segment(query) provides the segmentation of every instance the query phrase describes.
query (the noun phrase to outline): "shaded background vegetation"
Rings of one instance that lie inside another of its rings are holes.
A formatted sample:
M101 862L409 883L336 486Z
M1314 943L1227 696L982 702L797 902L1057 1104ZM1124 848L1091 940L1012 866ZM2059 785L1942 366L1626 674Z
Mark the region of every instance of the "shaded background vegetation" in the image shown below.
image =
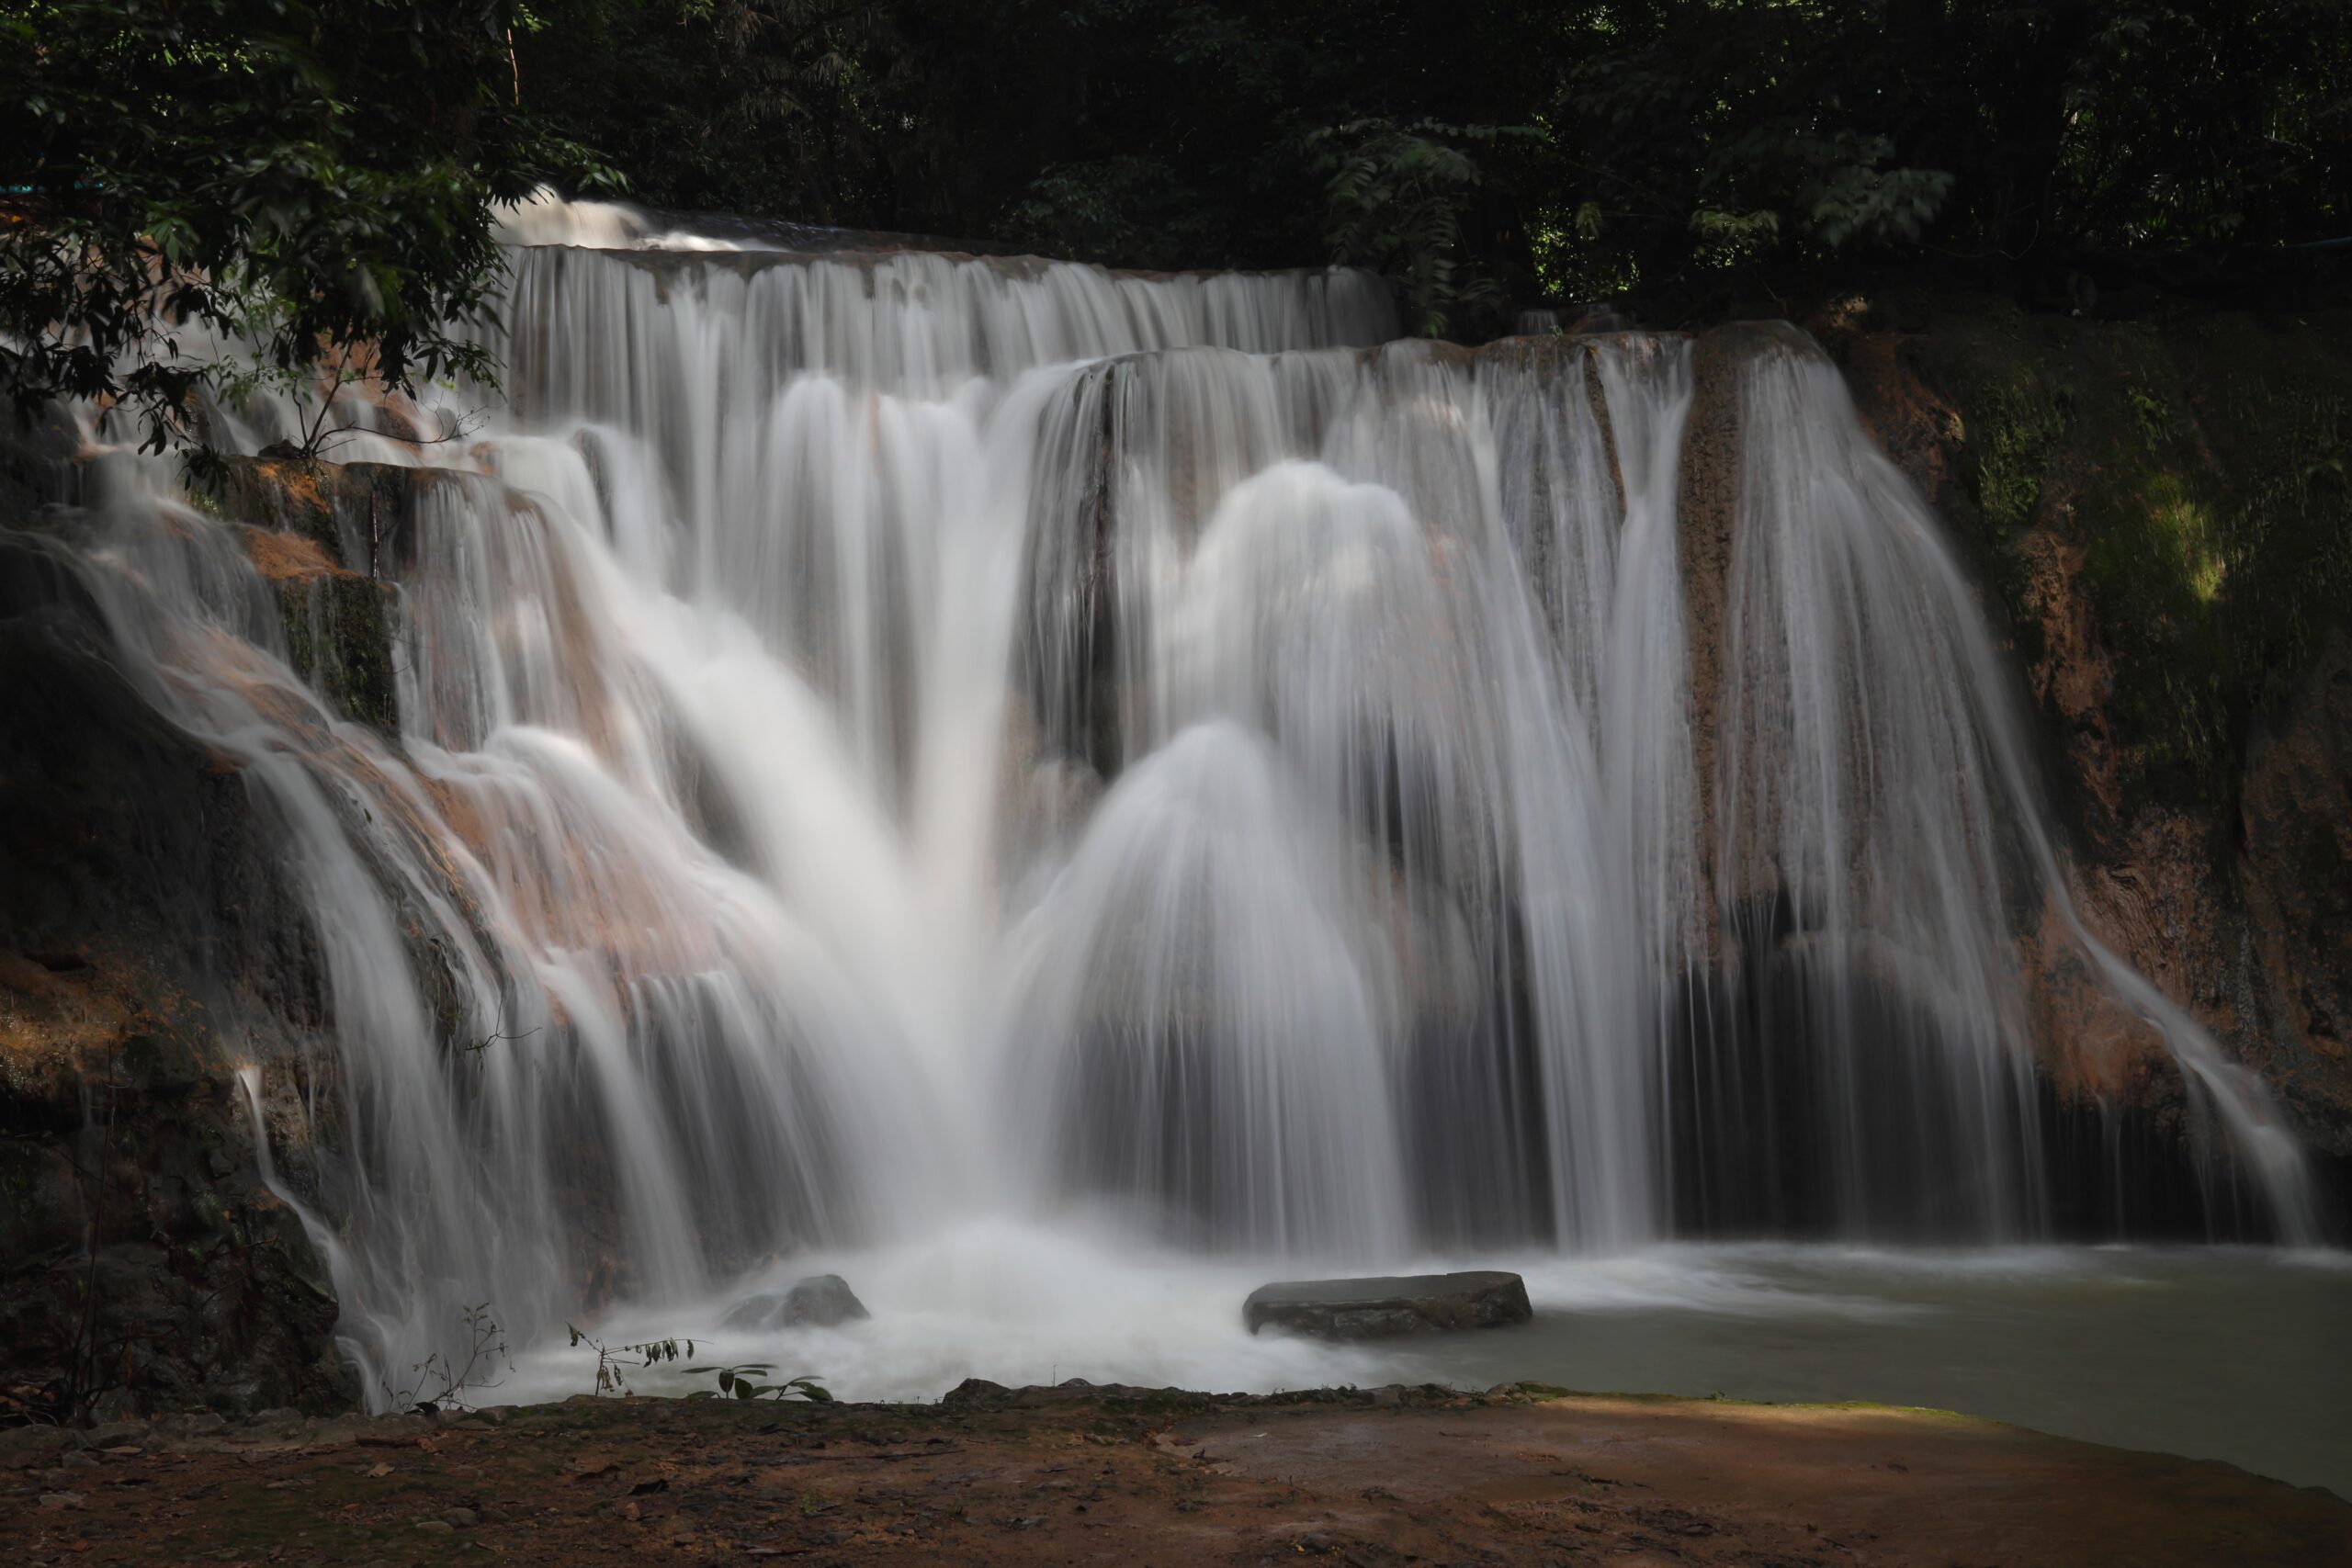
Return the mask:
M1466 335L1496 331L1511 301L1634 295L1655 319L1716 313L1735 303L1902 268L2073 307L2106 288L2245 288L2249 278L2312 271L2325 243L2352 234L2352 8L2332 0L570 0L517 39L523 105L615 161L642 200L978 239L1142 267L1371 264L1397 283L1414 327Z

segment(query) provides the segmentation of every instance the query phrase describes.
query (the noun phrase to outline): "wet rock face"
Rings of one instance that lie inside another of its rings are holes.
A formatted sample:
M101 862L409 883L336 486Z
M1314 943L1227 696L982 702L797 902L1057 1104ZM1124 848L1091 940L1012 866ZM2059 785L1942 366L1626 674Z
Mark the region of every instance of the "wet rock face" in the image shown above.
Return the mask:
M236 457L226 459L209 503L230 515L255 520L241 530L247 554L277 599L288 664L342 716L396 739L399 715L391 647L399 606L395 589L379 574L408 544L420 486L412 472L370 465L339 465Z
M1841 362L1864 420L1942 513L1978 571L1988 617L2011 647L2039 726L2046 783L2073 842L2076 904L2093 931L2270 1083L2343 1196L2352 1196L2352 623L2339 453L2352 401L2352 317L2339 311L2287 319L2202 315L2162 325L2030 317L1992 300L1924 297L1886 300L1878 321L1812 323ZM2183 1087L2138 1031L2100 1014L2028 935L2024 958L2039 1047L2053 1089L2066 1102L2140 1111L2177 1126Z
M254 1122L238 1069L257 1069L263 1123L282 1190L337 1224L351 1188L342 1088L320 938L286 864L288 828L232 757L178 729L124 672L106 615L73 564L75 530L102 525L74 510L84 483L69 451L54 453L50 493L0 492L0 1417L21 1406L48 1420L181 1408L343 1410L362 1395L334 1339L339 1314L327 1270L296 1214L260 1179ZM233 458L191 502L229 525L275 605L285 654L330 711L398 743L398 703L390 647L401 607L391 580L414 545L421 500L438 480L423 469ZM447 956L423 946L411 954L438 1024L456 1016Z
M1680 469L1679 560L1689 639L1691 755L1695 787L1694 819L1702 824L1717 820L1720 694L1727 688L1724 650L1729 646L1740 457L1738 368L1742 361L1770 349L1777 340L1776 329L1753 323L1739 323L1701 335L1694 352L1693 395ZM1770 868L1754 864L1718 866L1719 846L1703 835L1698 874L1703 884L1730 885L1742 898L1772 892L1776 882ZM1720 958L1721 933L1711 925L1703 933L1711 960Z
M248 1114L232 1068L263 1062L288 1095L309 1081L305 1047L323 1062L320 963L309 924L277 876L275 835L232 768L161 720L116 669L95 609L38 538L0 536L0 1414L113 1416L198 1404L224 1410L348 1407L358 1392L332 1347L337 1307L325 1271L295 1216L258 1181ZM324 1176L308 1150L288 1149L279 1163L312 1180Z
M1532 1309L1521 1277L1506 1271L1471 1271L1439 1275L1362 1278L1273 1283L1254 1290L1244 1303L1244 1322L1253 1334L1268 1327L1325 1338L1359 1339L1508 1325L1531 1321Z
M2265 1070L2305 1124L2336 1132L2329 1153L2352 1156L2352 636L2337 630L2276 731L2257 738L2251 749L2241 806L2250 923L2264 968L2280 980L2279 1018L2269 1044Z
M389 626L394 595L390 586L339 569L313 575L282 575L272 578L291 669L319 692L341 716L368 725L388 737L397 734L398 710Z
M0 1340L5 1340L8 1413L63 1416L79 1408L102 1418L193 1407L235 1412L273 1406L334 1411L357 1404L359 1388L332 1344L338 1305L327 1274L294 1214L245 1172L214 1173L233 1139L238 1110L197 1086L178 1094L121 1091L115 1119L75 1137L11 1141L0 1162L0 1183L10 1189L6 1271L0 1275Z

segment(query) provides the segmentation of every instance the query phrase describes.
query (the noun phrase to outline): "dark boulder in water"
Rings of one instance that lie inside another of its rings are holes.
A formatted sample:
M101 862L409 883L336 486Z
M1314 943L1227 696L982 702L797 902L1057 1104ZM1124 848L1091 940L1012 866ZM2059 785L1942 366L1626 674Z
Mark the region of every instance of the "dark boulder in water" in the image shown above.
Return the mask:
M1445 1274L1279 1282L1258 1288L1245 1301L1244 1322L1253 1334L1267 1326L1328 1338L1352 1339L1510 1325L1531 1321L1532 1313L1522 1278L1514 1272L1489 1270Z
M868 1318L871 1314L839 1275L828 1274L803 1279L785 1296L778 1314L782 1326L833 1326L845 1322Z
M729 1310L722 1322L729 1328L757 1330L807 1326L834 1326L846 1322L868 1318L871 1314L839 1275L828 1274L803 1279L785 1293L751 1296Z

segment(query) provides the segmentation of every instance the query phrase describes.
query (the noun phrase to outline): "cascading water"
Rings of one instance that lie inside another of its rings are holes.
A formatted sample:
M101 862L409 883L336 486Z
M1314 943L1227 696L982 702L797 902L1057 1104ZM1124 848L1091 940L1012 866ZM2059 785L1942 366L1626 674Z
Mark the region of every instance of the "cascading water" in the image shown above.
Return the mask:
M694 1302L773 1259L858 1247L934 1252L903 1279L923 1312L978 1311L1001 1288L963 1239L1012 1221L1188 1249L1361 1268L1496 1244L1595 1250L1721 1230L1992 1240L2045 1234L2053 1181L2018 943L2069 943L2172 1050L2225 1134L2210 1168L2289 1237L2309 1229L2297 1151L2259 1085L2082 930L2044 827L1993 647L1924 505L1863 435L1834 368L1796 335L1544 337L1466 351L1399 343L1376 283L1351 273L1153 276L925 254L797 255L655 233L623 213L539 209L530 236L621 246L519 245L501 348L510 391L469 439L421 446L370 409L334 457L417 468L395 536L345 510L346 556L397 583L398 740L337 719L288 669L284 634L233 524L190 506L162 469L107 458L78 564L153 704L244 771L311 909L337 1056L311 1113L341 1171L319 1200L352 1349L383 1388L484 1301L526 1336L616 1301ZM247 451L282 434L283 410L220 417Z

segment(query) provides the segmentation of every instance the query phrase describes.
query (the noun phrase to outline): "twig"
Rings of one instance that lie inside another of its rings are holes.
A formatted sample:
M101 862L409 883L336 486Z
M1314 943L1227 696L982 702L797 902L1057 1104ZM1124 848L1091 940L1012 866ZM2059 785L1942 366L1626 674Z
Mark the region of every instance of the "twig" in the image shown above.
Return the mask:
M478 1057L493 1043L518 1042L527 1039L541 1032L541 1027L536 1026L532 1029L519 1033L494 1032L476 1040L462 1043L458 1048Z

